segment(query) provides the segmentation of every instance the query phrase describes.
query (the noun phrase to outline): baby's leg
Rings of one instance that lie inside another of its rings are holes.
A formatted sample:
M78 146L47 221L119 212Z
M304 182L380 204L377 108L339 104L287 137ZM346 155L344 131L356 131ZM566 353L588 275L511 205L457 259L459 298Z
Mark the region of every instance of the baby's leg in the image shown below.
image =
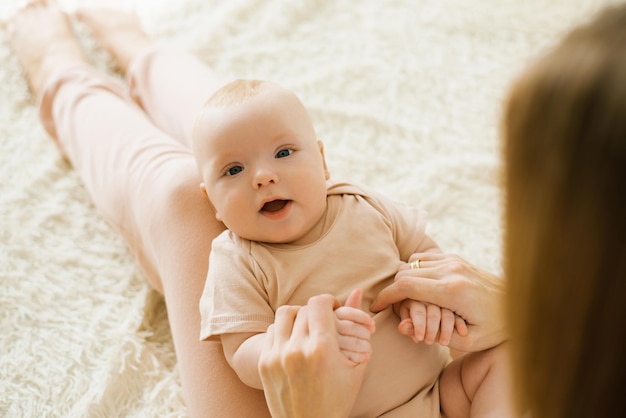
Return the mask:
M130 87L131 96L145 111L159 128L189 147L192 127L195 116L212 93L225 83L225 79L219 76L192 54L171 48L159 47L145 34L136 15L112 9L97 10L91 9L80 9L76 16L91 29L92 34L102 47L108 51L117 62L122 73L126 74Z
M468 417L488 417L499 418L514 417L513 412L509 370L507 356L507 344L502 344L491 349L480 352L470 353L457 359L447 366L440 379L440 395L442 411L447 418Z
M245 387L226 363L219 344L198 341L200 325L198 302L204 284L211 241L224 227L216 221L208 202L198 187L197 169L188 149L156 128L139 108L124 95L124 87L115 80L101 75L85 62L64 15L52 5L40 0L29 5L12 20L11 44L28 77L34 93L39 96L42 122L81 176L98 209L118 228L137 257L152 284L164 292L185 397L192 416L268 416L262 393Z

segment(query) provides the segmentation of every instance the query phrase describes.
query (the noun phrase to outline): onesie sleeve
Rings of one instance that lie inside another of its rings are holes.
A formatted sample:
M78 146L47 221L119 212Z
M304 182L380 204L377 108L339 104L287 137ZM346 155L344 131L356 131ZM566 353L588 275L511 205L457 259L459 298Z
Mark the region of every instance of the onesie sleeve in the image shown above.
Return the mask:
M253 332L265 332L268 326L274 322L274 312L268 302L267 292L262 284L264 280L262 274L250 252L249 241L239 239L229 231L225 231L214 240L209 260L209 269L205 286L200 302L201 324L201 340L214 339L221 334L228 333Z
M426 233L427 221L427 213L422 209L399 202L375 192L368 190L367 192L370 203L382 213L392 232L394 239L399 251L400 259L405 262L409 260L410 255L416 252L424 252L430 250L439 250L439 248L433 240L429 238Z

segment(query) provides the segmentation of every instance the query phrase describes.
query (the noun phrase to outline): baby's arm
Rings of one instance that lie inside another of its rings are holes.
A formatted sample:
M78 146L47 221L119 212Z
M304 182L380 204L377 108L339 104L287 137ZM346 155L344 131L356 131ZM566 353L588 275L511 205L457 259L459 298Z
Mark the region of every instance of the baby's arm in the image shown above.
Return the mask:
M361 310L362 292L359 288L352 291L344 306L338 307L335 311L338 335L338 344L341 351L347 358L357 364L370 359L371 351L370 338L375 329L374 321L368 314ZM221 335L221 339L225 356L229 364L235 371L242 382L251 387L258 389L263 389L258 369L259 358L267 333L230 333Z
M261 351L267 334L265 333L230 333L221 335L221 339L226 360L235 371L243 383L253 388L262 390L263 388L258 370L258 364Z

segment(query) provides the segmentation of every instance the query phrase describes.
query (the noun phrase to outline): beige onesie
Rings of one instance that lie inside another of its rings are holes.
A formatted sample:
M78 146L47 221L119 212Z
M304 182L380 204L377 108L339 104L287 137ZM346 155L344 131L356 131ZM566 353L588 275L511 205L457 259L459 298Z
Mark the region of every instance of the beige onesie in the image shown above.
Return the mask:
M304 305L311 296L328 292L343 302L353 288L362 288L364 293L363 309L369 312L369 306L381 289L390 284L401 263L413 253L429 250L424 243L425 233L425 215L423 211L397 203L358 186L347 183L329 183L325 224L320 240L307 245L273 244L255 242L239 238L228 230L222 233L213 243L209 264L210 268L201 302L202 326L201 339L214 338L223 333L264 332L274 321L274 313L280 305ZM389 412L389 417L401 411L399 407L410 401L411 412L421 417L439 416L438 377L449 360L449 351L438 345L417 344L397 332L398 318L390 308L374 316L378 328L372 338L373 355L352 416L374 417Z

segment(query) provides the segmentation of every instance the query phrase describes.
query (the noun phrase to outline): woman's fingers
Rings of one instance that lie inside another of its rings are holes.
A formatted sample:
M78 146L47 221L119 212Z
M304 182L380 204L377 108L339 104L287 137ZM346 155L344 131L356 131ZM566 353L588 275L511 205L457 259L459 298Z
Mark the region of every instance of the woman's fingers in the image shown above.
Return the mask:
M340 307L339 302L331 295L324 294L316 296L310 298L307 305L308 311L307 323L308 333L313 337L325 339L332 334L336 334L336 317L335 310Z
M309 299L306 307L283 307L277 310L275 322L268 332L273 336L262 351L259 361L259 369L265 392L267 403L273 416L348 416L357 396L366 369L365 364L367 356L362 353L342 352L338 346L337 321L334 310L339 307L339 303L331 295L321 295Z
M416 253L412 254L409 258L408 263L418 260L420 260L420 268L426 268L434 266L434 265L446 263L452 261L457 261L462 260L458 255L449 253L435 252L426 252L422 253Z
M432 279L442 277L441 272L436 273L432 273L432 277L422 277L422 273L430 269L420 269L418 270L405 270L399 271L394 282L382 290L377 296L369 308L374 312L379 312L391 305L399 302L405 299L410 299L423 301L445 307L450 296L445 285L438 280Z
M290 339L294 326L295 321L300 307L296 306L289 306L285 305L278 308L275 315L275 320L272 328L273 344L278 345L284 344Z

